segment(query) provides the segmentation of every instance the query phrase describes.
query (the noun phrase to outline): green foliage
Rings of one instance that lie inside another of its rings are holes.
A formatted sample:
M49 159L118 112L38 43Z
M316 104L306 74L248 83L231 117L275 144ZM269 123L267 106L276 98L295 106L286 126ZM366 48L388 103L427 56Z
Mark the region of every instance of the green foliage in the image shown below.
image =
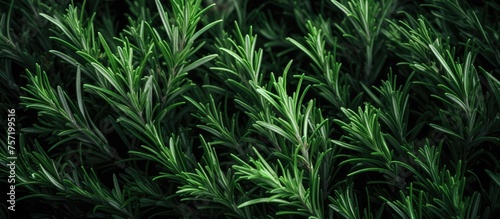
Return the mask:
M366 0L362 1L338 1L332 0L332 2L346 17L341 23L336 25L345 41L339 44L347 46L343 51L346 58L352 62L363 64L361 65L352 66L352 73L356 75L355 78L360 78L366 84L372 84L375 80L382 69L383 65L386 60L386 53L384 47L384 40L381 36L381 31L386 20L395 10L396 2L391 0L383 1L370 1Z
M453 0L397 1L340 0L304 1L280 0L258 4L252 1L206 0L128 1L13 1L0 3L0 66L2 116L10 109L16 109L16 212L2 211L1 218L378 218L496 218L500 216L500 91L499 6L495 1L467 2ZM0 154L1 174L6 180L9 174L9 146L2 140ZM31 205L43 206L36 211L25 211Z

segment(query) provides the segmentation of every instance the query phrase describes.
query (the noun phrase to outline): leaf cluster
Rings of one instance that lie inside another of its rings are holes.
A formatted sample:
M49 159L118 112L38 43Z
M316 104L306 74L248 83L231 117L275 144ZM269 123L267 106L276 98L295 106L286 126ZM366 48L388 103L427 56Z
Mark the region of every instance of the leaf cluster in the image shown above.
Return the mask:
M18 208L35 204L45 207L24 217L111 218L455 218L494 218L500 216L500 143L499 16L500 6L494 1L468 3L454 0L398 1L339 0L305 1L282 0L260 4L251 1L207 0L136 1L126 0L126 11L116 11L116 1L13 1L0 3L1 110L15 108L17 113L16 152L16 187L23 198L18 199ZM8 176L7 143L1 141L1 176ZM2 213L2 217L18 218L18 213Z

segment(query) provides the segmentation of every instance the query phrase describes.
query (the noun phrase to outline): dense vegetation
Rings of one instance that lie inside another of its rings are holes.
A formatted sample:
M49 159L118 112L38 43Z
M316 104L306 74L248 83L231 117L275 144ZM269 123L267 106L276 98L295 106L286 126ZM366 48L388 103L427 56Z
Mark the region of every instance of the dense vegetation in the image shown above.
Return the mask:
M368 218L500 218L500 5L494 1L427 0L423 1L320 0L316 1L277 0L259 2L247 0L102 0L98 1L38 0L4 1L0 2L1 126L6 128L8 109L16 110L16 212L7 210L9 203L2 202L2 218ZM9 173L7 135L4 130L1 140L1 184L6 184Z

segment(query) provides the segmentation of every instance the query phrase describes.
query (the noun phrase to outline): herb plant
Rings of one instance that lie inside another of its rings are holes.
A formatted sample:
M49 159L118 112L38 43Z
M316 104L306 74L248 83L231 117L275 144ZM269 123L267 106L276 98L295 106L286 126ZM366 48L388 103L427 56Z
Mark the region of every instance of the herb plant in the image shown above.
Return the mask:
M134 0L121 1L14 0L0 2L0 60L2 125L9 109L16 109L16 211L10 211L3 202L1 218L59 218L408 218L499 218L500 212L500 5L495 1L426 0L422 1L370 0L332 0L310 1L281 0L257 2L245 0ZM7 141L1 140L2 180L9 176ZM32 205L42 206L33 211L26 211Z

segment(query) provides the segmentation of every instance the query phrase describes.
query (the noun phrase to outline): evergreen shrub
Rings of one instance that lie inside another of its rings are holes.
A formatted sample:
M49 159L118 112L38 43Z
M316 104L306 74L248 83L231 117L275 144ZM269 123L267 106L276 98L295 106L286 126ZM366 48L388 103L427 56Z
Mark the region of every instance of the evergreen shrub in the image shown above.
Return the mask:
M85 1L53 0L0 1L0 35L1 115L2 127L6 127L9 109L15 109L16 211L10 211L8 202L2 201L2 218L374 218L500 218L500 4L493 0L475 1L443 0L326 0L308 1L286 0L261 1L239 0L107 0ZM1 178L4 186L10 173L8 131L1 132Z

